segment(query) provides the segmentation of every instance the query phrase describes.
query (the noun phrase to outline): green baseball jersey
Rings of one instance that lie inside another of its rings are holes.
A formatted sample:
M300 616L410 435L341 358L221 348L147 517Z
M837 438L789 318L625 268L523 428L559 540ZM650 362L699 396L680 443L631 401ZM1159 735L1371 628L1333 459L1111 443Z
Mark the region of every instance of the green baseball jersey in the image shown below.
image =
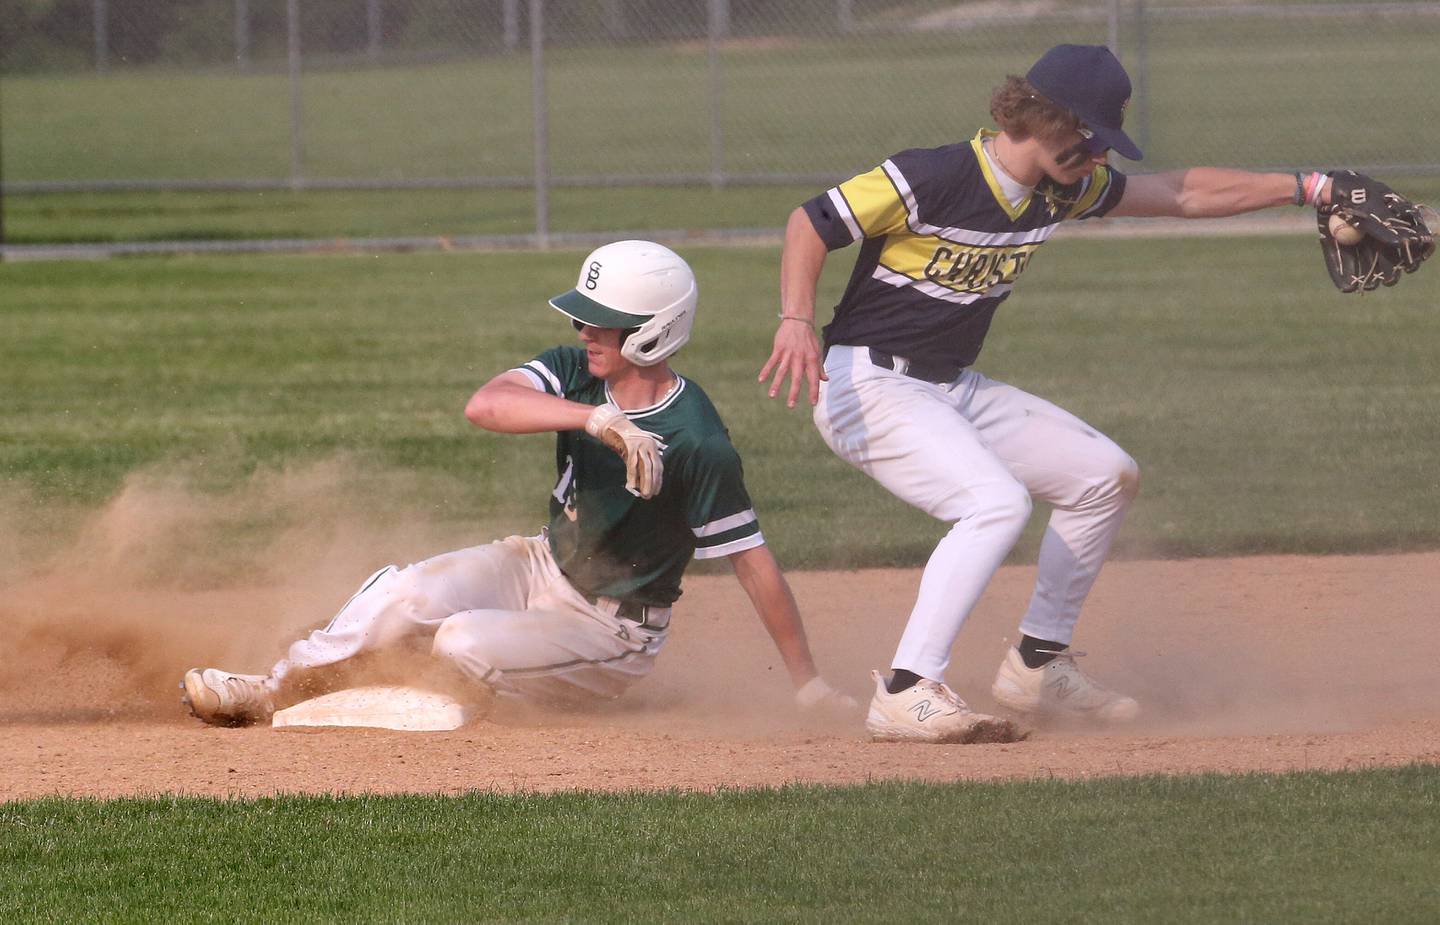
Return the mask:
M741 460L715 407L697 384L678 375L673 389L653 406L624 412L633 423L663 441L663 486L657 497L645 501L627 491L625 466L618 454L582 430L559 432L556 456L558 477L550 503L549 544L558 566L582 593L620 598L650 605L669 606L681 595L681 576L692 558L717 558L764 544L764 538L744 484ZM598 406L612 400L607 384L590 373L583 347L556 347L518 368L536 388L572 401Z

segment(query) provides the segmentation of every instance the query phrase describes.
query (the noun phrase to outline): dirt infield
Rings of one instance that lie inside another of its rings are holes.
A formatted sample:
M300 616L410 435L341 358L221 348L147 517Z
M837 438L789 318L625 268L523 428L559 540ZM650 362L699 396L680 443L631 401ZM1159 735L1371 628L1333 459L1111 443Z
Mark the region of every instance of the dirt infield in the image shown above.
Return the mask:
M62 794L103 797L171 792L248 796L278 793L459 792L477 788L504 790L714 788L809 782L854 783L890 778L959 780L1360 767L1440 761L1440 663L1430 649L1440 553L1356 557L1288 557L1111 563L1094 591L1076 641L1088 670L1141 698L1145 713L1133 728L1108 732L1040 728L1019 744L945 747L870 744L859 720L810 720L794 714L780 663L735 581L725 576L692 577L656 673L615 704L582 716L506 712L455 733L208 728L187 716L178 703L177 679L190 664L214 661L236 670L261 670L305 611L313 620L328 617L339 578L304 590L149 591L67 587L62 595L42 580L12 586L4 608L0 698L0 801ZM901 630L919 575L913 569L792 574L822 669L840 686L868 699L868 668L884 666ZM988 682L1027 599L1033 568L1005 568L962 633L949 681L978 706L989 706Z

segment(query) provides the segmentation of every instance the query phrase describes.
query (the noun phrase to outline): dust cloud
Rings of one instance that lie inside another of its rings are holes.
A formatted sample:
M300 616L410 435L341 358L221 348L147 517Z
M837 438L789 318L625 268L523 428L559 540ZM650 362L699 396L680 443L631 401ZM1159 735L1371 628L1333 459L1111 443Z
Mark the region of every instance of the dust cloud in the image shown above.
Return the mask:
M178 705L180 675L197 664L263 673L296 637L327 621L364 579L385 563L402 564L525 529L415 506L412 476L371 472L341 459L264 473L224 493L202 490L183 472L138 472L101 508L84 510L46 503L12 488L0 497L0 725L62 725L122 718L191 722ZM1432 653L1405 640L1428 639L1436 598L1437 553L1378 556L1119 561L1105 567L1074 639L1086 671L1141 700L1142 718L1127 734L1141 736L1256 735L1361 730L1376 724L1440 717L1434 694L1440 678ZM703 734L725 740L803 734L861 736L861 716L805 717L793 710L791 681L744 592L729 574L690 575L654 672L617 701L587 715L497 714L496 720L549 727L574 723ZM872 693L871 668L886 671L918 588L919 569L790 573L820 672L864 706ZM1013 643L1035 578L1033 565L1002 568L959 636L946 681L979 710L995 709L988 688L1007 645Z
M0 496L0 588L0 722L82 722L105 717L178 716L179 678L187 668L202 664L262 674L295 637L326 621L368 574L390 561L401 564L491 537L481 524L419 518L398 504L377 505L376 498L403 498L403 476L365 473L342 459L259 473L237 488L223 493L202 491L184 472L137 472L100 508L87 510L41 501L15 488Z

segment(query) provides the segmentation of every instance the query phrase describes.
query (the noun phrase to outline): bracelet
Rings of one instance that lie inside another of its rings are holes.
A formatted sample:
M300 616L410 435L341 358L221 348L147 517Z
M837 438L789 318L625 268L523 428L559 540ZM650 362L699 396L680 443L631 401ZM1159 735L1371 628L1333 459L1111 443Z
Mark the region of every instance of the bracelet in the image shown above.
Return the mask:
M777 317L781 320L792 320L801 321L809 325L813 326L813 319L806 318L802 316L790 315L781 313Z
M1299 206L1311 205L1318 206L1320 193L1324 190L1327 179L1327 175L1317 172L1311 172L1307 175L1302 172L1296 172L1294 176L1296 181L1296 189L1292 200L1294 205Z

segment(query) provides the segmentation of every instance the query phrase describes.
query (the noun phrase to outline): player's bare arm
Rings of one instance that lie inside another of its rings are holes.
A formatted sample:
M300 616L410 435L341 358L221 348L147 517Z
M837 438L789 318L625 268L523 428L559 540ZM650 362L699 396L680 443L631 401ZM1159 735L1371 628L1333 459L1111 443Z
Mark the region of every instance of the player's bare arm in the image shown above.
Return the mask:
M571 401L541 392L521 373L511 370L496 376L477 390L466 405L465 416L472 423L486 430L499 433L521 434L584 429L588 419L595 410L594 406Z
M859 707L852 699L835 691L818 675L795 598L779 566L768 546L762 545L731 554L728 558L739 582L749 597L761 621L777 647L795 688L797 700L804 708L823 704L834 707Z
M1221 168L1200 167L1189 169L1129 177L1123 197L1111 212L1110 216L1208 218L1239 215L1267 208L1292 204L1294 200L1295 179L1293 174L1261 173ZM1317 204L1328 204L1330 185L1327 180L1318 195Z
M659 441L629 421L620 409L608 403L597 406L567 400L538 390L524 374L511 370L496 377L480 388L467 403L466 416L473 424L494 432L518 434L574 430L584 430L603 442L624 459L627 470L627 487L641 497L648 499L659 493L663 480L663 464Z
M819 399L819 381L827 378L823 368L819 341L814 329L816 292L827 249L802 208L796 208L789 216L781 259L781 318L775 335L772 353L757 379L762 382L774 376L767 395L775 399L787 378L791 381L786 406L795 407L803 382L808 385L808 398L813 406Z

